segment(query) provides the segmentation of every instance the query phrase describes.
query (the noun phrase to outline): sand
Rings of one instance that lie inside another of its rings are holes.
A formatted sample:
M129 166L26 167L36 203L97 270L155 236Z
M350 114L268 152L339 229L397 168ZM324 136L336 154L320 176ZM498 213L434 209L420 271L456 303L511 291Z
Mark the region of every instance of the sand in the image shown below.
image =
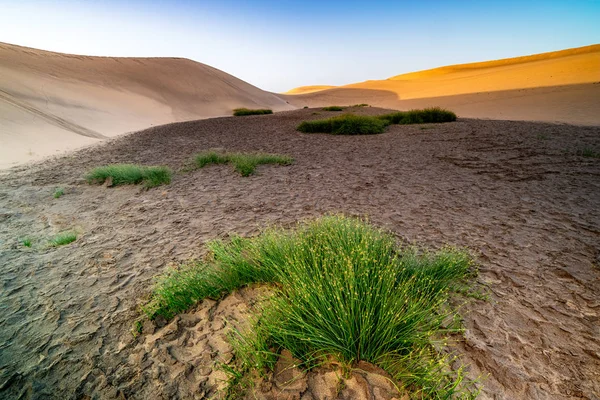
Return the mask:
M292 90L282 97L298 107L306 105L313 107L336 104L345 105L368 103L374 106L401 109L430 106L442 106L452 109L462 117L557 122L587 125L600 125L600 44L584 47L509 59L451 66L401 75L384 80L373 80L305 94L288 95L297 91ZM304 93L301 87L297 93Z
M232 109L239 107L266 107L278 111L292 108L282 99L212 67L186 59L176 58L128 58L79 56L51 52L0 43L0 169L97 142L109 137L166 123L225 115L231 115Z
M248 236L273 223L289 226L298 220L335 212L369 216L373 223L393 231L400 240L436 247L446 244L469 247L477 254L481 273L477 281L489 291L489 301L475 300L462 311L466 332L451 345L473 376L486 375L480 399L597 399L600 395L600 296L597 289L600 282L600 160L576 155L578 151L590 148L600 151L600 128L540 123L460 119L455 123L420 126L393 126L383 135L357 137L301 134L293 129L300 121L332 114L309 109L256 117L211 119L167 125L111 140L104 144L36 165L19 167L0 177L0 258L4 269L0 279L0 398L189 398L218 397L225 376L215 366L216 361L229 362L233 354L224 337L229 323L242 325L264 289L244 289L219 302L207 301L164 326L145 324L143 334L134 339L129 330L151 288L152 278L171 264L202 256L205 241L234 232ZM173 184L146 191L136 187L87 186L81 176L91 167L112 162L133 162L181 168L195 151L217 147L233 150L259 150L288 154L296 158L294 166L259 166L257 175L243 179L224 164L174 176ZM298 390L308 398L322 398L333 389L327 385L329 371L301 379ZM46 241L59 231L76 228L80 237L72 245L56 248L45 248ZM360 372L347 386L359 389L358 380L374 381ZM35 245L30 249L19 245L18 238L31 237ZM65 195L57 200L51 196L57 186L65 188ZM357 113L381 113L385 110L362 108Z

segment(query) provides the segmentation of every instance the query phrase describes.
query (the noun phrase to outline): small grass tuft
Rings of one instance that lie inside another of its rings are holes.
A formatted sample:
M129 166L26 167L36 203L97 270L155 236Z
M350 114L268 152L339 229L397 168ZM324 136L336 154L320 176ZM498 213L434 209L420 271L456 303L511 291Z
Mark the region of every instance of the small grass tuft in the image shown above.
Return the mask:
M29 248L32 247L32 242L30 238L25 238L21 240L21 244L24 246Z
M290 165L295 161L291 157L282 155L262 153L222 153L215 151L205 151L195 155L194 158L195 167L200 168L210 164L224 164L228 163L233 165L235 170L245 177L254 173L257 165L267 164Z
M304 106L303 109L308 109L309 107L308 106Z
M144 183L146 188L150 188L165 184L171 183L172 172L168 167L160 166L143 166L131 164L114 164L95 168L84 177L90 184L94 183L101 184L110 179L112 186L131 184L137 184Z
M360 103L362 104L356 104L351 107L370 107L370 105L365 103Z
M344 109L343 107L339 106L327 106L329 107L325 107L321 110L326 111L343 111Z
M584 157L595 158L600 158L600 152L593 150L595 149L589 148L583 148L585 149L578 150L576 151L576 155Z
M255 109L239 108L233 110L233 115L236 116L241 116L258 115L273 114L273 111L270 109Z
M77 239L77 234L72 232L67 232L59 234L50 241L50 246L55 247L56 247L69 244L73 242Z
M204 262L194 262L169 271L157 280L150 302L144 309L150 319L162 315L168 319L206 298L218 299L238 288L255 283L264 283L273 285L273 295L265 301L251 328L244 333L234 331L232 338L236 361L229 374L234 385L241 384L243 377L272 369L280 352L286 348L308 368L331 362L341 365L343 370L362 360L379 365L420 398L453 398L466 384L463 370L452 371L449 364L456 360L436 348L443 348L450 333L460 332L457 315L450 307L449 296L470 286L469 281L474 275L470 256L464 252L448 248L433 252L411 247L400 247L393 235L373 227L365 221L341 216L329 216L299 225L295 230L270 229L253 238L232 237L228 242L219 240L209 243L209 255Z
M389 124L411 124L434 123L452 122L456 121L457 117L455 113L451 111L438 107L433 107L417 110L401 111L393 113L381 115L376 118L386 121Z
M352 114L345 114L339 116L321 120L309 121L302 122L297 128L300 132L309 133L327 133L343 135L380 134L384 132L387 125L386 121L374 117L366 116L359 116Z
M64 189L62 188L56 188L54 192L53 197L57 199L64 195Z

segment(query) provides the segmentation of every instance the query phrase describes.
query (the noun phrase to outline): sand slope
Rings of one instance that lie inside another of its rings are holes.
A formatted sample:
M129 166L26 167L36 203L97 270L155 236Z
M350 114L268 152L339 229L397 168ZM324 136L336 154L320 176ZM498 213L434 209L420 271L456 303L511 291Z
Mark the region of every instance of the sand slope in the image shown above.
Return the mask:
M600 124L600 115L597 111L600 101L600 44L567 50L486 62L450 66L396 76L385 80L374 80L311 93L284 97L297 106L319 106L333 104L353 104L365 102L378 106L401 109L419 106L442 105L453 109L462 116L482 118L548 121L592 125Z
M96 142L100 139L165 123L231 114L232 109L238 107L268 107L278 111L292 108L275 95L264 91L212 67L186 59L174 58L121 58L80 56L55 53L0 43L0 168L53 154L57 151L69 149Z

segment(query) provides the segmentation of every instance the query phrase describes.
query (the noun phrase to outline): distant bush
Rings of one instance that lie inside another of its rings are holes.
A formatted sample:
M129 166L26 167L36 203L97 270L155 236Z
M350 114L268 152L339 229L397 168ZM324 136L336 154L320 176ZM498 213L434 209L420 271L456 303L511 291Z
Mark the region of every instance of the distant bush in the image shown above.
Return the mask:
M196 154L194 157L194 163L198 169L210 164L222 164L229 163L233 165L235 170L245 177L253 174L257 166L263 164L269 164L290 165L293 161L292 157L274 154L258 153L221 153L214 151L206 151Z
M456 121L457 117L454 112L438 107L432 107L419 110L402 111L381 115L376 118L386 121L389 124L410 124L433 123L451 122Z
M233 110L233 115L236 116L241 116L258 115L273 114L273 111L270 109L255 109L239 108Z
M143 183L148 189L163 184L169 184L171 181L172 172L169 168L162 166L149 166L151 167L129 164L114 164L95 168L87 174L85 178L88 183L96 183L101 184L110 179L113 186L128 184L136 184Z
M311 121L303 121L296 129L305 133L327 133L345 135L378 134L384 132L387 122L381 119L375 117L365 116L359 116L351 114L346 114L327 119Z
M307 106L302 107L305 109L306 109L310 108Z
M340 106L328 106L330 107L325 107L321 110L326 111L343 111L344 108Z
M364 103L360 103L362 104L358 104L351 106L354 107L368 107L371 105Z

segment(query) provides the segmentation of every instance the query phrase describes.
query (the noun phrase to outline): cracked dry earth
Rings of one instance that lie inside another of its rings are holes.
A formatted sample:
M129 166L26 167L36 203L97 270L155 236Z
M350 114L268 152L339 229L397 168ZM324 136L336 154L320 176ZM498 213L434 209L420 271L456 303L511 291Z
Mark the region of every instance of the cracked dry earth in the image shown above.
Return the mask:
M215 364L230 362L233 355L225 337L230 324L243 327L255 303L266 293L264 288L246 288L218 302L204 301L194 309L165 324L145 323L143 333L135 339L129 330L150 290L153 277L172 264L204 255L204 242L233 232L251 236L270 224L290 225L299 220L334 212L368 216L373 223L395 232L401 240L437 248L444 244L470 247L478 256L481 282L491 294L488 301L474 300L462 312L466 333L452 346L473 376L486 375L480 399L600 399L600 159L576 155L585 148L600 151L600 128L537 123L459 119L456 123L415 126L391 126L385 134L370 136L304 135L293 129L302 120L324 117L309 109L255 117L210 119L156 127L36 165L12 169L0 179L0 397L9 399L214 398L221 396L225 375ZM109 163L126 162L182 168L194 152L211 148L244 151L259 150L291 155L297 160L292 166L260 166L255 175L244 179L223 165L175 175L172 184L145 191L133 186L110 188L86 185L81 176L90 168ZM286 388L279 374L257 390L259 398L402 398L374 366L360 364L340 388L334 370L308 374L281 365L288 357L284 353L277 368L299 378ZM65 229L79 232L77 242L53 249L45 245L52 236ZM65 196L55 200L52 195L56 187L65 188ZM364 114L383 113L381 109L367 108L354 110ZM20 245L20 238L32 238L32 248Z

